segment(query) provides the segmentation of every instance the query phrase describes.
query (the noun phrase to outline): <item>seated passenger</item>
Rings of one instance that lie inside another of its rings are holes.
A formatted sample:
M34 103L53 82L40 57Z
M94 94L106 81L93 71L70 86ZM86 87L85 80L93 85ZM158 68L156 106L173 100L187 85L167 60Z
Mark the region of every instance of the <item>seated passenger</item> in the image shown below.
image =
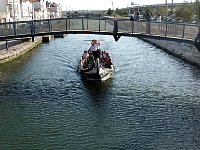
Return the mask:
M104 64L105 67L110 68L112 64L111 61L110 56L109 56L105 58L104 59L105 63Z
M82 59L88 58L89 56L88 52L86 51L85 50L82 56Z
M86 68L88 63L88 59L89 55L87 51L84 51L83 55L82 56L82 60L83 68Z
M94 55L93 57L92 53L89 54L88 63L88 67L90 68L94 66Z

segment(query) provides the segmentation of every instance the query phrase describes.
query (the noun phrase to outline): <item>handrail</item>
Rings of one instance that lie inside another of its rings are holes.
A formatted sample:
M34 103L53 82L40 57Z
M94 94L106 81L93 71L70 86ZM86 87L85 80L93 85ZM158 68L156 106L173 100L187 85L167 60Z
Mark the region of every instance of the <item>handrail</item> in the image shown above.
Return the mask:
M89 32L97 34L112 34L117 42L121 35L131 35L138 36L145 35L150 37L154 36L159 37L164 37L181 39L185 40L189 40L195 42L199 33L200 26L195 24L182 23L172 22L148 22L143 20L138 22L136 21L131 21L127 18L116 18L118 19L104 17L96 18L74 17L69 18L59 18L49 19L37 20L21 21L4 23L0 23L0 40L5 39L23 37L33 37L39 35L44 35L60 33L66 33L66 34L71 32L76 33L74 32L81 33L89 33Z

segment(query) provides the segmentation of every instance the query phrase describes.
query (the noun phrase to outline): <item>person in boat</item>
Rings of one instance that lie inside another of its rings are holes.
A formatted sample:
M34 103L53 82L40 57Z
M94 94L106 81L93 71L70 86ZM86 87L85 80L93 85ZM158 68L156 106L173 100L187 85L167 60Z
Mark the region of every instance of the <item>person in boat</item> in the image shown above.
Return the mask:
M94 67L94 57L92 53L89 53L88 64L88 68Z
M96 48L99 49L100 43L100 42L95 39L94 38L91 42L91 45L94 44L98 47Z
M89 53L86 51L85 50L82 56L82 59L83 67L86 68L88 64Z
M103 51L102 54L103 58L106 58L109 54L105 51Z
M91 41L91 45L92 44L89 50L91 52L92 52L93 55L96 60L97 57L98 59L100 54L99 51L99 47L100 43L98 41L97 43L97 39L96 41L95 39Z
M83 56L82 54L82 59L85 59L89 57L89 55L87 51L84 51Z
M104 60L104 65L106 68L110 68L112 64L111 61L110 56L107 56Z
M112 64L112 63L109 55L110 54L105 51L102 52L102 56L101 60L100 60L105 67L110 68Z

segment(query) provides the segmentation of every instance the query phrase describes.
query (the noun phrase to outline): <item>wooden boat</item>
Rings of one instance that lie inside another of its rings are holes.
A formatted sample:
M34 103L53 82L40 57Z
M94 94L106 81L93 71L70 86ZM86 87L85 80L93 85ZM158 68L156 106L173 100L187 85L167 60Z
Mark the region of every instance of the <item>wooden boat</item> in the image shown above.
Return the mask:
M111 61L110 57L108 53L104 51L96 58L91 54L93 53L89 53L86 51L84 51L84 53L80 60L79 65L79 70L83 77L88 80L106 80L112 77L113 77L114 70L114 66L112 62Z

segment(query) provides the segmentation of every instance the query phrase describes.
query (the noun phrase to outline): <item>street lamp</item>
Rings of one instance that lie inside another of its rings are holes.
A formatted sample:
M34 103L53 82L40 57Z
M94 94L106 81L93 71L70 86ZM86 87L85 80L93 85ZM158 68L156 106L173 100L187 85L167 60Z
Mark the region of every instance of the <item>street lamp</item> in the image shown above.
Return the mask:
M32 20L34 20L34 5L32 0Z
M166 14L166 18L168 15L168 4L167 0L166 1L166 7L167 11Z
M12 5L13 3L13 20L14 22L16 17L15 10L15 0L13 0Z
M111 0L113 9L114 17L115 20L115 12L114 7L113 0Z

